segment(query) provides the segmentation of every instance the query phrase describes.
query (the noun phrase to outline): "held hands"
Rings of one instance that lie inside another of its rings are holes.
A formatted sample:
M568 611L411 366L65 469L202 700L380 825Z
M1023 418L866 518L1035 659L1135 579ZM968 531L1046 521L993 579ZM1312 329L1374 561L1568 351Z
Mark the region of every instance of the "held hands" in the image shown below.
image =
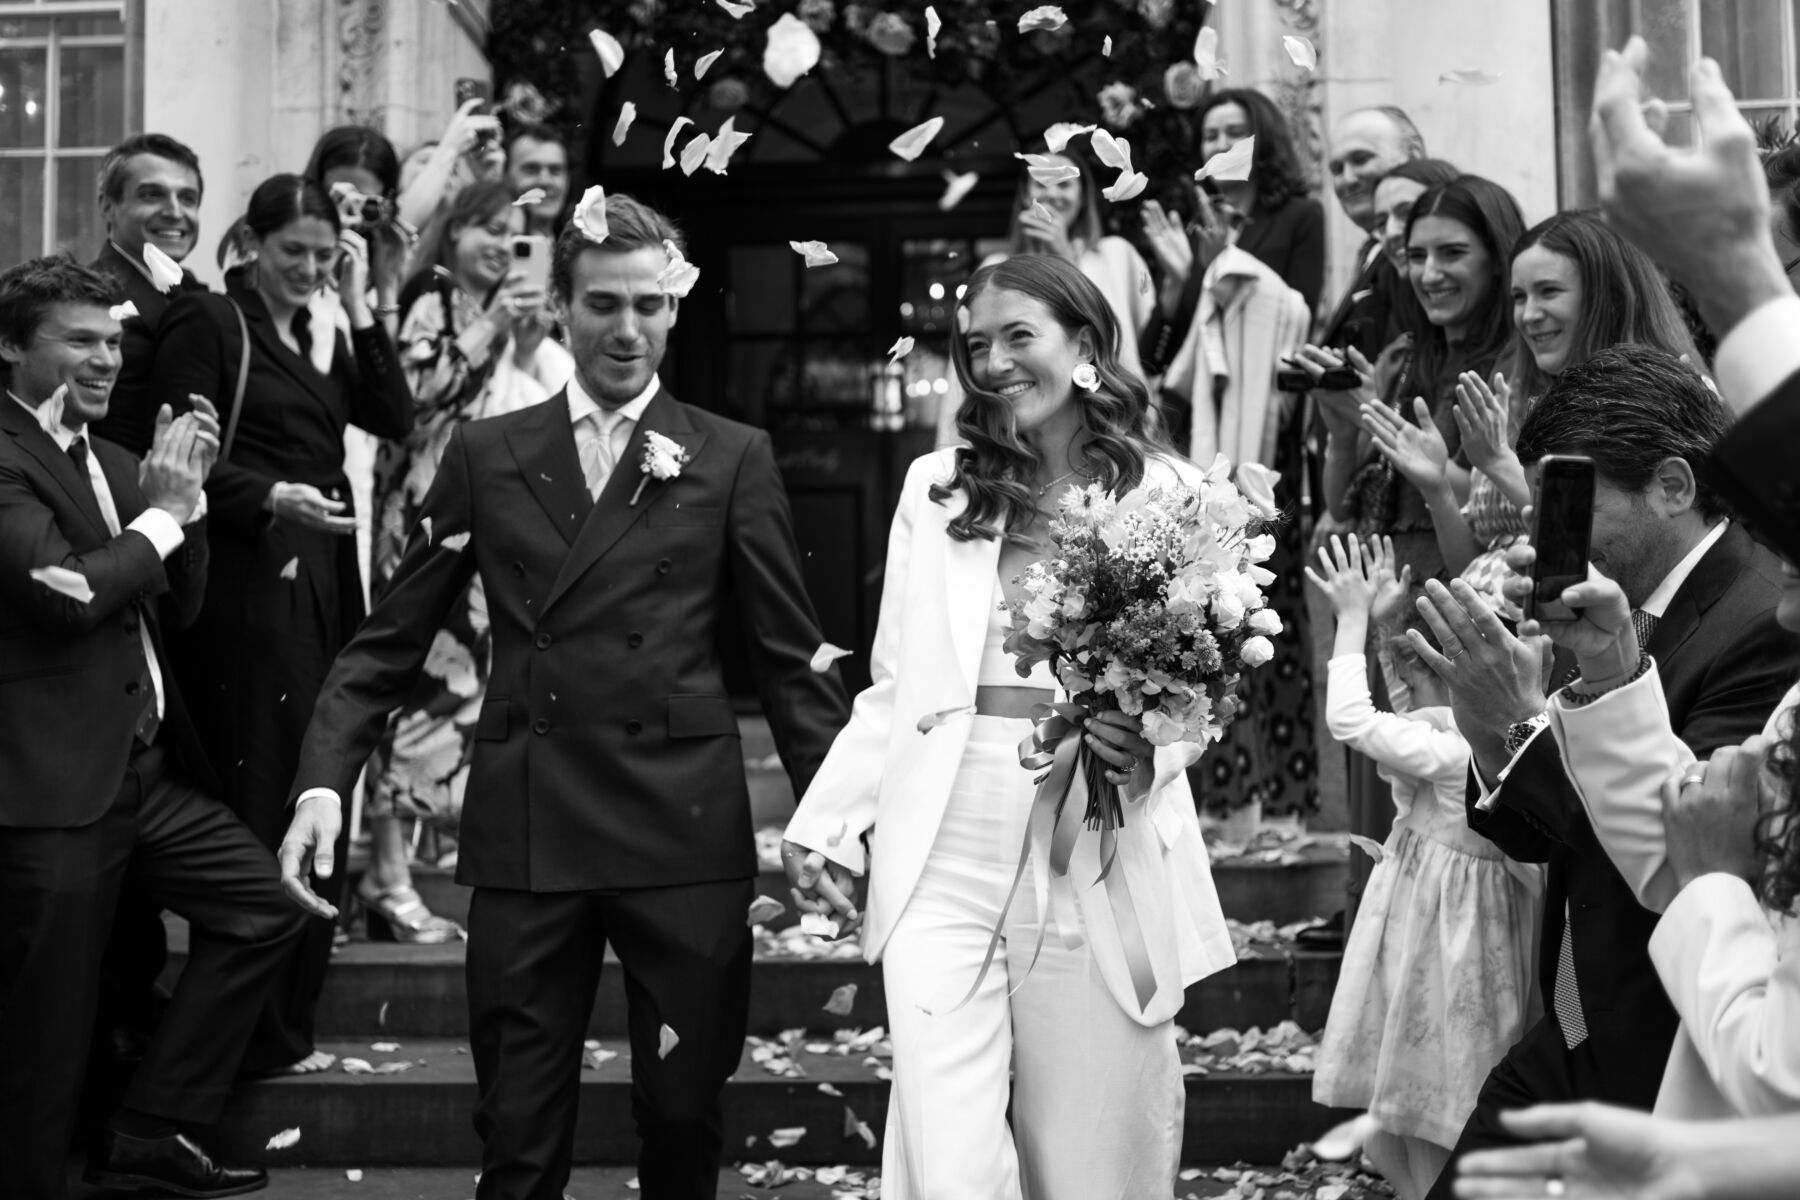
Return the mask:
M272 487L264 505L277 519L290 520L302 526L324 532L342 535L354 534L358 524L353 516L343 514L348 507L347 502L332 499L310 484L279 482Z
M294 817L278 851L282 888L297 905L311 914L329 919L337 918L337 909L314 892L307 881L313 873L322 879L330 878L335 868L335 843L341 827L341 811L338 801L320 795L303 800L297 807Z
M1511 1133L1532 1143L1469 1153L1459 1161L1454 1193L1461 1200L1524 1200L1557 1194L1568 1200L1702 1200L1706 1193L1689 1131L1706 1127L1655 1118L1647 1113L1592 1103L1548 1105L1501 1113L1501 1121Z
M1143 738L1141 718L1110 709L1084 720L1084 738L1089 749L1114 768L1104 775L1109 782L1138 796L1147 793L1154 779L1154 756L1156 747Z
M191 520L199 502L203 485L219 452L219 429L216 411L206 399L194 396L195 409L175 418L169 405L162 405L156 419L152 447L140 466L140 483L147 505L166 511L184 526Z
M1669 863L1681 888L1705 873L1724 873L1737 876L1756 886L1762 867L1762 856L1754 840L1766 794L1773 800L1776 793L1763 787L1764 769L1773 742L1758 734L1738 747L1719 748L1708 763L1694 763L1680 779L1666 780L1661 789Z
M1580 614L1573 622L1525 620L1518 625L1522 638L1542 634L1576 654L1581 677L1589 685L1603 686L1628 676L1638 665L1640 650L1627 599L1619 585L1601 574L1590 564L1588 581L1565 589L1560 598ZM1535 547L1521 543L1506 550L1505 561L1512 573L1501 586L1505 595L1523 606L1536 586L1530 576L1535 562ZM1525 520L1530 520L1531 508L1524 509Z
M1416 424L1407 421L1397 412L1381 404L1364 402L1359 409L1359 418L1363 429L1369 433L1377 450L1392 462L1397 472L1422 491L1430 491L1443 483L1449 456L1448 449L1424 399L1417 396L1412 403Z
M862 917L855 905L856 877L847 868L804 846L784 839L781 849L782 864L792 886L791 896L800 912L835 916L840 926L840 938L848 935L860 925Z

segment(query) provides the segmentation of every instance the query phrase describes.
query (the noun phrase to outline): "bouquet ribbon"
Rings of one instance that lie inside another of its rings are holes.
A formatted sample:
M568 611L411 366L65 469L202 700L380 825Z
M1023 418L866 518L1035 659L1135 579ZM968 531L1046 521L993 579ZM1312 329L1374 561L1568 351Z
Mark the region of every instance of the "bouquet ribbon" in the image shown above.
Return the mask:
M1017 867L979 970L967 993L948 1012L956 1012L977 994L996 956L1010 910L1026 871L1035 861L1034 888L1038 903L1038 931L1030 963L1007 995L1015 993L1036 966L1053 912L1065 944L1073 949L1081 944L1079 919L1068 888L1052 889L1051 879L1066 879L1087 806L1088 785L1081 731L1090 711L1074 701L1033 707L1034 729L1019 745L1019 764L1027 770L1048 769L1038 782ZM1106 822L1100 832L1102 871L1096 882L1103 881L1140 1011L1146 1009L1157 988L1148 950L1122 864L1117 863L1117 827Z

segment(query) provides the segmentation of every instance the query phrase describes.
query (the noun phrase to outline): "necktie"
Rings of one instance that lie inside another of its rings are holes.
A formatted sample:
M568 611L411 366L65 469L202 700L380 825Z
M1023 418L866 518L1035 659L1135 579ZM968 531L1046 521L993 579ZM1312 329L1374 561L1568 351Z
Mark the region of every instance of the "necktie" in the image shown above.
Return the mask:
M579 455L584 477L590 496L597 500L616 464L616 457L612 443L613 433L618 421L617 413L587 413L577 422Z
M1562 1030L1566 1046L1571 1049L1585 1041L1588 1033L1580 1000L1572 951L1571 910L1565 905L1565 923L1560 945L1553 1000L1553 1007ZM1658 623L1658 617L1642 610L1633 610L1632 619L1641 651L1647 647Z
M139 652L136 680L127 685L127 694L143 698L134 730L137 738L147 748L153 744L160 724L156 683L150 668L147 645L147 635L143 629L144 614L140 609L133 614L133 621L140 635L136 642ZM89 467L89 450L86 438L78 436L71 443L67 451L88 494L93 497L113 535L118 536L117 519L95 489Z

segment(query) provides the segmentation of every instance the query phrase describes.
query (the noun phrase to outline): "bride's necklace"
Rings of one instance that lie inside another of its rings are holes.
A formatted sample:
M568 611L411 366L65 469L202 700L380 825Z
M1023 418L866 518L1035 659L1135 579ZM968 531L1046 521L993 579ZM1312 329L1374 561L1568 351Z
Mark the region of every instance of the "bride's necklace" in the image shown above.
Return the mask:
M1071 469L1038 488L1036 492L1037 499L1042 499L1056 486L1066 480L1081 473L1078 469Z

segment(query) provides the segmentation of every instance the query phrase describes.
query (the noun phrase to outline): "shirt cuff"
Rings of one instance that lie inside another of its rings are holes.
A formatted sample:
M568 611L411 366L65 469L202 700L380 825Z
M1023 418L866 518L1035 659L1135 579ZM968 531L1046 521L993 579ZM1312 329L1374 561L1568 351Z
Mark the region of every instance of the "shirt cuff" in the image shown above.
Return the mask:
M1714 371L1724 399L1740 416L1760 402L1800 368L1800 295L1789 295L1764 303L1732 328L1722 340L1714 357Z
M182 525L170 513L160 508L152 507L146 509L129 523L126 528L137 531L149 540L161 559L165 559L186 540Z
M341 809L342 805L341 797L334 789L326 787L315 787L304 790L295 801L296 808L310 799L317 798L328 798Z
M1504 784L1509 773L1537 738L1543 734L1545 728L1541 727L1526 738L1498 774L1497 779L1490 785L1473 756L1470 760L1471 770L1480 794L1476 802L1476 808L1484 812L1492 809L1498 798L1499 790Z

